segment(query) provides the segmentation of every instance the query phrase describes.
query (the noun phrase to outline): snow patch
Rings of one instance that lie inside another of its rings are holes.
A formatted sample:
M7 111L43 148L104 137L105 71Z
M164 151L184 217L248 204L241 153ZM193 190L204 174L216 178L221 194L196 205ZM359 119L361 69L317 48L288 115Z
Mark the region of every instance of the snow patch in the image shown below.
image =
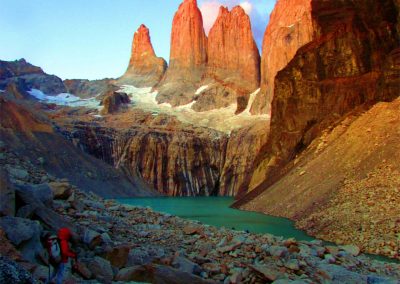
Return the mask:
M47 95L40 90L36 89L31 89L31 90L27 92L32 96L41 101L43 101L47 103L53 103L57 105L76 107L85 107L94 109L98 109L99 107L99 101L96 100L95 97L86 99L82 99L74 95L67 93L62 93L55 96L53 96Z
M210 86L207 85L205 85L200 87L196 90L195 95L199 95L200 94Z
M250 110L257 95L258 93L259 95L260 89L260 88L258 89L254 92L250 94L249 100L246 108L240 115L251 115Z
M195 104L195 100L185 105L175 107L168 103L164 103L160 104L156 101L157 91L152 91L152 88L139 88L129 85L123 85L119 91L127 93L131 100L132 108L137 108L149 112L154 116L162 113L174 116L182 122L194 125L206 127L218 130L224 132L229 135L234 129L248 125L260 120L265 121L269 119L269 115L251 115L250 109L259 90L257 90L250 95L249 104L244 112L238 115L235 114L237 108L237 104L233 104L228 107L201 112L197 112L192 109L193 104ZM195 93L200 93L209 87L207 86L201 86Z
M1 90L0 88L0 93L4 93L5 91L6 90Z

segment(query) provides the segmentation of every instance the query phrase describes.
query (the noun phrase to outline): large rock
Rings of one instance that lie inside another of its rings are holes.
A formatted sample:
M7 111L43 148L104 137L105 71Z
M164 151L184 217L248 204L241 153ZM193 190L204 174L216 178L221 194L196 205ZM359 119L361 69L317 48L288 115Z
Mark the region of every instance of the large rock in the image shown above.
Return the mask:
M53 203L53 192L51 188L50 188L48 184L32 185L28 184L30 185L19 185L17 190L16 193L19 199L23 201L26 204L39 205L43 204L46 206L51 207Z
M124 75L117 80L118 84L124 84L133 85L136 87L152 87L158 83L162 78L167 68L167 64L164 59L156 56L151 42L149 30L145 25L141 25L135 33L133 40L131 57L128 68Z
M21 253L24 259L29 261L34 262L37 255L43 252L43 248L40 239L42 228L38 222L16 217L5 216L0 218L0 225L6 234L7 237L13 245L17 247Z
M46 228L55 232L56 232L61 228L65 227L70 228L73 234L73 238L77 238L76 231L77 231L74 225L57 213L51 209L46 207L40 206L35 209L34 214L34 218L40 221Z
M158 260L164 257L165 256L165 252L163 248L153 247L146 247L142 248L132 248L129 253L127 263L126 261L126 266L130 266L143 265L149 264L156 260Z
M131 249L130 246L126 245L122 245L115 247L105 253L104 258L110 261L111 265L115 267L120 268L125 267L128 261L129 254Z
M9 179L6 171L2 168L0 170L0 189L1 187L0 194L0 216L14 216L15 214L15 188L13 184L11 183Z
M54 196L54 200L55 199L67 200L70 197L73 192L73 189L70 183L68 182L55 181L48 183L48 184Z
M200 266L197 264L184 257L180 256L173 258L172 265L173 267L181 271L186 272L191 274L195 274L199 275L200 274L202 270Z
M103 106L102 110L99 112L104 115L108 114L112 114L117 112L125 105L131 102L127 94L122 92L116 91L116 89L114 86L110 86L100 104L101 105Z
M219 15L209 33L208 40L208 57L206 77L202 84L210 86L199 95L193 109L201 111L222 107L236 102L243 111L246 107L249 94L256 90L259 86L260 76L260 57L259 52L253 37L249 16L245 12L242 7L236 6L230 11L224 7L220 7ZM225 99L225 105L218 102Z
M175 15L173 20L171 36L171 46L169 67L163 79L158 86L159 93L156 100L161 103L166 102L172 105L181 105L189 103L193 98L197 85L200 81L205 70L207 58L207 38L204 31L202 15L198 7L196 0L184 0Z
M214 281L206 280L192 274L185 272L180 271L167 266L157 265L147 265L143 266L137 266L125 268L120 270L117 275L116 278L117 281L134 281L155 283L176 284L181 283L204 284L209 283L207 284L215 283Z
M94 249L97 246L101 244L101 234L91 229L87 228L86 227L83 233L83 237L82 239L83 243L87 245L90 249Z
M315 30L312 14L312 0L282 0L277 2L270 16L270 20L264 35L261 60L261 90L253 104L251 109L252 113L270 113L270 106L273 98L274 90L274 83L275 77L279 71L283 69L293 58L299 48L310 42L314 39L314 34Z
M114 276L112 268L110 262L100 257L97 256L92 259L88 261L87 265L92 274L99 282L104 283L111 283L111 280L112 282Z

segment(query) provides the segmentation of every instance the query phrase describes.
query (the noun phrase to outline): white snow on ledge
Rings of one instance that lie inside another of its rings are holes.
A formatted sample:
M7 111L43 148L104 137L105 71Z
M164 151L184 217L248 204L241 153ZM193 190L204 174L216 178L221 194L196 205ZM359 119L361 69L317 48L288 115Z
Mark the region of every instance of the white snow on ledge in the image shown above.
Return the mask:
M165 114L174 116L183 123L185 123L196 126L211 128L229 134L234 130L242 127L251 125L257 122L268 123L270 117L267 115L253 115L249 112L259 90L257 90L250 95L248 106L243 112L237 115L235 113L237 106L235 103L227 107L223 108L200 112L193 110L192 107L195 101L188 104L175 107L168 103L158 104L156 99L158 92L151 89L153 88L139 88L129 85L123 85L119 91L124 92L130 97L131 101L130 108L143 110L150 113L154 116L161 114ZM54 96L45 95L41 90L33 89L29 93L34 97L41 101L48 103L53 103L58 105L76 107L83 107L100 110L99 101L94 97L86 99L81 99L75 95L65 93ZM207 86L203 86L199 89L205 90ZM101 115L95 115L96 118L101 118Z
M158 92L154 90L152 93L152 88L138 88L128 85L123 85L120 91L127 93L131 100L133 107L147 111L153 114L166 114L174 116L182 122L198 126L206 127L218 130L229 134L233 130L244 126L253 124L257 121L264 121L266 124L269 119L269 115L251 115L250 110L252 104L259 91L258 89L250 95L249 104L245 111L238 115L235 114L237 107L236 103L224 108L223 108L200 112L197 112L191 108L196 101L191 102L188 104L175 107L168 103L158 104L156 99ZM201 86L195 93L202 93L209 86Z
M53 103L57 105L76 107L85 107L95 109L99 109L99 101L97 101L94 97L87 99L82 99L74 95L67 93L62 93L55 96L53 96L47 95L40 90L36 89L31 89L31 91L28 91L29 94L39 100L48 103Z
M199 95L200 94L204 91L210 86L206 85L203 85L205 86L202 86L196 90L195 95Z
M6 90L1 90L0 88L0 93L4 93L5 91Z

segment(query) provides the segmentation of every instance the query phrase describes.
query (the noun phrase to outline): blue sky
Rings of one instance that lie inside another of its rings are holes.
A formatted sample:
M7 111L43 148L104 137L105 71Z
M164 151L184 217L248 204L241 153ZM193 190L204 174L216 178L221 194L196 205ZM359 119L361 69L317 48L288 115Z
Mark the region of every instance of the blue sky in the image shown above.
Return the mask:
M0 0L0 33L2 40L0 47L0 60L12 60L23 58L32 63L41 67L48 73L57 75L64 79L71 78L99 79L107 77L117 77L123 74L128 64L133 33L142 23L149 27L154 48L158 56L163 56L168 62L170 39L170 33L173 16L182 0L75 0ZM198 4L203 11L205 23L212 22L213 12L220 4L231 7L240 4L247 9L252 19L253 29L259 45L275 0L198 0Z

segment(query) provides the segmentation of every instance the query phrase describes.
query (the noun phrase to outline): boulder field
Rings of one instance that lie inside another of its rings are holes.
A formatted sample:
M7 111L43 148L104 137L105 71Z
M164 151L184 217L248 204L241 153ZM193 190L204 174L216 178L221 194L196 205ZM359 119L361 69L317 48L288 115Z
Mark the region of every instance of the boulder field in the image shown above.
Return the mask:
M105 200L92 193L88 193L71 185L67 179L55 179L45 171L41 175L49 182L43 182L36 179L36 173L30 169L36 168L25 161L25 166L20 169L27 172L27 181L15 183L14 178L0 181L9 184L11 194L15 196L15 201L10 200L9 204L15 208L15 215L2 214L0 218L0 279L28 283L39 283L45 281L48 274L45 253L40 238L47 232L57 230L61 227L70 227L73 236L71 246L77 252L78 260L76 267L72 270L68 269L65 278L69 283L114 283L129 282L152 283L303 283L325 282L336 283L395 283L400 277L400 264L379 262L360 254L360 249L355 246L326 246L320 241L308 242L282 238L267 234L262 235L213 227L144 208L120 204L113 200ZM13 159L7 155L6 160Z

